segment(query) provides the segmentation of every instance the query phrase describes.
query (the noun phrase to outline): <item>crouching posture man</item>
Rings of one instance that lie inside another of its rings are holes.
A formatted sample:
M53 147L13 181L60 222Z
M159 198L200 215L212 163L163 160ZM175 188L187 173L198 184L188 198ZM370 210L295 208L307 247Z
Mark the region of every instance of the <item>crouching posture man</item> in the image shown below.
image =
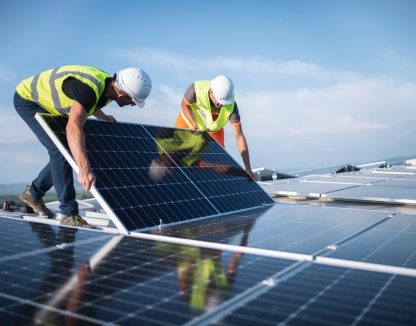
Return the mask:
M68 116L68 121L66 129L67 140L72 155L79 168L78 180L85 191L95 185L95 176L91 171L89 162L85 149L85 136L83 128L88 116L94 115L99 119L116 122L115 118L104 113L101 109L114 100L121 107L128 105L135 105L142 107L151 90L151 80L147 73L138 68L128 68L121 70L112 77L107 73L94 67L73 65L68 65L48 70L24 80L17 86L14 98L14 104L17 112L36 135L38 139L47 150L49 155L49 161L19 198L37 213L45 215L49 218L53 218L53 213L46 207L42 198L53 185L59 199L62 216L60 223L64 225L84 227L91 227L79 214L71 167L35 118L36 113L47 113Z

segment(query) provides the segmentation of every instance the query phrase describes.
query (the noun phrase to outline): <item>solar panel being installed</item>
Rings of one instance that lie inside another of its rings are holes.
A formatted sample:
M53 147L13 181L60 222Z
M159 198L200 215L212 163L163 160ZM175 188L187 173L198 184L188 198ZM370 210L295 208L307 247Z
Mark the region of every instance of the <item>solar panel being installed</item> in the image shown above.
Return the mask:
M244 170L205 132L197 133L178 129L123 123L111 123L95 120L88 120L84 127L86 150L93 172L97 178L97 186L92 192L118 228L123 232L146 228L161 224L180 222L191 219L215 215L273 204L273 200L253 181L249 179ZM77 167L69 152L65 134L66 118L42 114L37 115L37 119L76 171Z

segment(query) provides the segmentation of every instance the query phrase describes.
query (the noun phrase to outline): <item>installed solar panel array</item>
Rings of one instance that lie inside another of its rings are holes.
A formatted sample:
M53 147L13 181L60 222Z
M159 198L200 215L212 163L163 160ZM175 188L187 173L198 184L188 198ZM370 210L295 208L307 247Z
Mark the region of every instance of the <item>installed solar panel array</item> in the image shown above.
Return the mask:
M254 181L250 180L241 168L221 146L206 133L194 133L185 130L123 123L111 123L95 120L88 120L84 127L86 150L93 172L97 178L96 191L91 191L121 231L130 231L162 224L178 222L190 219L215 215L266 205L270 205L274 202ZM37 115L38 120L66 157L75 170L76 165L68 151L65 130L67 118L48 115Z
M415 167L396 166L391 168L366 170L350 173L344 173L328 175L315 175L283 181L279 181L274 183L264 184L263 188L271 195L284 196L296 196L314 198L325 198L333 200L370 202L393 204L416 204L416 171Z
M416 214L392 214L388 212L301 205L278 204L272 207L184 223L160 228L160 232L153 231L128 236L107 234L95 231L0 218L0 318L3 324L80 324L212 325L268 325L284 322L291 324L392 324L416 324ZM172 239L185 241L191 239L195 245L172 243ZM163 241L139 238L153 237Z

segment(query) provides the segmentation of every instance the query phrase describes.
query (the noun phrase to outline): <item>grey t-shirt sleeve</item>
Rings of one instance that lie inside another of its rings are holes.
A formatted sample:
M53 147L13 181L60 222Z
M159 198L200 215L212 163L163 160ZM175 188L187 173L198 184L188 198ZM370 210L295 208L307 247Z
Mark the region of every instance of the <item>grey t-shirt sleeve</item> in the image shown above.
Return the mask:
M234 109L231 115L230 114L229 122L232 123L239 123L240 121L240 116L237 103L236 101L234 104Z
M189 103L195 103L196 101L196 97L195 86L193 82L191 85L189 85L185 92L184 96L185 100Z

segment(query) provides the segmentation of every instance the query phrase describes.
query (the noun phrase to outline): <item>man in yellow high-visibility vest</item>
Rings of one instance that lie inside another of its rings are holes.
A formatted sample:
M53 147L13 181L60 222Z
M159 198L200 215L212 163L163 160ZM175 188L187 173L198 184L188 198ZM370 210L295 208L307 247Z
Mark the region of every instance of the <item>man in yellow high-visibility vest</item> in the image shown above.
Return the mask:
M128 68L121 70L112 77L107 73L99 69L87 66L69 65L48 70L23 80L16 88L14 103L17 112L48 151L50 160L19 198L37 213L45 215L49 218L53 218L53 213L46 207L42 198L49 189L54 186L59 200L62 216L60 224L74 226L91 227L79 214L71 167L35 118L36 113L47 113L68 116L66 134L69 147L73 157L79 168L78 180L85 191L95 185L95 175L91 172L90 164L85 149L85 136L83 128L88 116L94 115L99 119L115 122L115 118L104 113L100 110L114 99L119 106L134 105L142 107L151 90L151 80L145 71L138 68Z
M210 81L204 80L194 81L187 89L181 102L181 110L175 123L175 128L188 128L192 130L208 130L213 138L224 148L224 131L223 127L230 121L237 146L242 158L247 174L254 180L254 176L251 167L247 142L243 132L237 105L235 100L233 83L229 77L221 75Z

